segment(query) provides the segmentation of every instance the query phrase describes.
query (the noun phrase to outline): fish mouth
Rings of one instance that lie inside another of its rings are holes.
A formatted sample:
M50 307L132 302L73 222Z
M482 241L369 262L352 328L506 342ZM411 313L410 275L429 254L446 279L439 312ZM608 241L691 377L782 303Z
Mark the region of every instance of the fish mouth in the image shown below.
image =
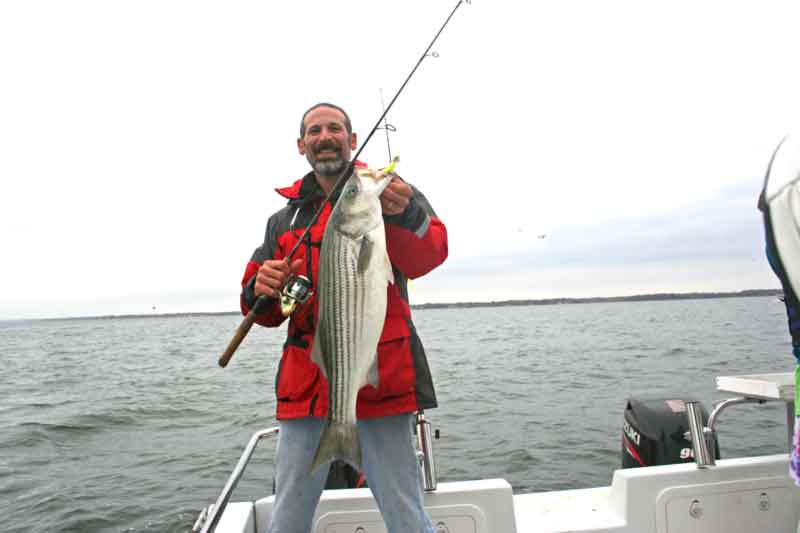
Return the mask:
M382 172L367 168L365 169L357 169L356 173L359 179L365 188L377 194L381 194L391 181L393 177L389 174L383 174Z

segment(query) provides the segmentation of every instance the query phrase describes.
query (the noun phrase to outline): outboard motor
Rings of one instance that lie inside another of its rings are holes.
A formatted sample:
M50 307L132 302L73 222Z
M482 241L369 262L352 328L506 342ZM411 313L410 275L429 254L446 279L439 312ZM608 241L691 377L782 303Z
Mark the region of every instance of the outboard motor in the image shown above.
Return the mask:
M690 399L629 398L625 409L622 436L622 468L630 468L690 462L694 460L692 444L686 434L689 430L685 403ZM719 446L715 438L713 447L716 458L719 458ZM707 423L708 415L705 409L701 407L703 424Z

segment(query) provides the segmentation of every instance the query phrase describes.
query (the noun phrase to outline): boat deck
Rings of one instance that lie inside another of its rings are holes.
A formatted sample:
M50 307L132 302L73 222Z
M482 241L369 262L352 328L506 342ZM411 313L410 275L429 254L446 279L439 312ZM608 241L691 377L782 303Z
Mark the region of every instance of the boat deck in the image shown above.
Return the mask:
M514 495L515 517L517 531L559 532L564 531L592 531L602 526L607 529L624 528L625 524L624 518L612 509L610 502L611 486L606 487L523 494Z

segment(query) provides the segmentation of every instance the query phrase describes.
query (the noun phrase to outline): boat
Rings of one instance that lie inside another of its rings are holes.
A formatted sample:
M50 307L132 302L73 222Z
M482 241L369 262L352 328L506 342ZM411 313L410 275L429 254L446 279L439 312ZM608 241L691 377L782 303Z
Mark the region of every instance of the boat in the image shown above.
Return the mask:
M793 435L795 387L793 372L716 377L717 390L732 397L716 403L707 418L699 402L687 400L676 410L687 429L684 436L692 448L681 451L684 462L615 470L609 486L517 494L505 479L489 479L437 482L430 424L421 413L417 415L417 443L425 489L425 505L437 533L791 533L800 532L800 488L796 487L789 473L789 454L717 459L715 425L723 411L735 412L735 404L781 402L786 403L787 443L791 449ZM275 427L256 432L251 438L216 502L204 508L194 525L194 532L239 533L265 533L269 524L274 495L254 501L230 501L232 493L259 442L277 435L279 429ZM386 529L369 488L324 490L313 521L313 533L386 533ZM642 434L625 419L623 426L623 453L636 453L624 443L640 442Z

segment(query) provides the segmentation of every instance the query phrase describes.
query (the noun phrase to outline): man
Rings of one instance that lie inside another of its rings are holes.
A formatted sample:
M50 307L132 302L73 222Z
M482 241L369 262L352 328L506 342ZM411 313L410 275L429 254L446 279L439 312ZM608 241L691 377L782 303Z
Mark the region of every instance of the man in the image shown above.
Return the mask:
M385 226L387 250L393 269L395 283L389 284L386 316L378 347L378 388L368 385L360 389L357 406L358 430L362 448L363 470L390 533L434 532L424 508L419 468L411 438L412 415L415 410L436 407L436 399L427 360L411 319L407 290L407 279L419 277L441 264L447 256L447 236L444 224L437 218L424 196L396 175L380 197ZM269 305L256 322L274 328L284 321L277 298L290 273L303 274L316 285L321 238L339 191L334 191L338 179L348 164L358 141L346 112L334 104L322 103L312 106L302 117L297 147L313 169L305 177L277 192L288 199L288 204L269 218L263 245L256 249L244 273L241 309L246 314L259 296L267 296ZM277 415L280 425L276 464L276 491L270 533L307 533L325 481L327 467L309 473L328 409L328 385L321 371L310 357L316 319L315 297L290 314L286 340L276 379ZM322 200L332 191L333 195L290 263L286 256L302 235Z

